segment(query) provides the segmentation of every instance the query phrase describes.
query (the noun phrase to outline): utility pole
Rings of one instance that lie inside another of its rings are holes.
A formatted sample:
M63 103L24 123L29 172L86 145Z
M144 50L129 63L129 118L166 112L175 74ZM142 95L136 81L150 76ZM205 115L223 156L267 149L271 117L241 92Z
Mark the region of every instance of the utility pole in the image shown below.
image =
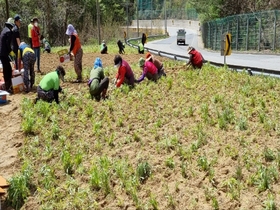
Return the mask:
M126 37L128 38L129 37L128 34L129 18L128 15L128 4L129 6L128 0L126 2L126 6L127 20L127 24Z
M166 5L166 0L164 0L164 12L165 26L165 34L167 34L167 18Z
M5 0L6 6L6 15L7 15L6 17L8 20L9 16L9 5L8 0Z
M137 37L139 37L139 9L138 0L136 2L136 7L137 21Z
M150 34L152 34L152 26L153 12L153 6L152 5L153 1L151 0L151 30Z
M98 34L98 43L100 46L101 42L101 38L100 25L100 13L99 0L96 0L96 4L97 16L97 20Z

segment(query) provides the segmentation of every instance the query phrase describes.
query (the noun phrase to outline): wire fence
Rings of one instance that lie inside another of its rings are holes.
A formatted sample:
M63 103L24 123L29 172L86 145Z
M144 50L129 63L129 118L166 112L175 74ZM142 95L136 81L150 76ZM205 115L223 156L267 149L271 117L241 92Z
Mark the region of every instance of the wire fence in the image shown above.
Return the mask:
M184 9L166 9L166 15L165 12L164 6L162 9L158 10L148 9L142 10L138 10L138 19L141 20L161 19L174 19L193 20L198 20L198 15L195 9L194 8ZM132 18L137 19L137 14Z
M221 41L223 33L231 33L232 37L231 45L233 50L239 51L243 51L254 50L261 51L265 50L278 51L280 50L280 10L274 10L272 11L267 11L255 13L246 14L231 16L225 18L207 22L203 23L201 28L202 32L202 36L205 47L213 50L217 50L221 49Z

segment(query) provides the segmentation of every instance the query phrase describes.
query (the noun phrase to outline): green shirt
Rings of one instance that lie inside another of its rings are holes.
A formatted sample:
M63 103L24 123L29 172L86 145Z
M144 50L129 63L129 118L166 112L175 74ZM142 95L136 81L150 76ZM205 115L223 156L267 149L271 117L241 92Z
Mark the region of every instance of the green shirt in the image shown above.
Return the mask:
M95 70L94 67L91 71L90 75L90 79L94 79L92 81L90 87L90 92L91 94L95 94L97 92L99 85L100 82L103 78L104 80L104 73L103 68L99 67L98 66ZM97 78L95 79L92 78Z
M33 27L33 24L30 23L28 26L28 37L31 38L31 31Z
M55 71L53 72L51 72L44 76L42 80L40 82L39 86L45 91L54 90L58 90L60 85L60 81L58 73Z

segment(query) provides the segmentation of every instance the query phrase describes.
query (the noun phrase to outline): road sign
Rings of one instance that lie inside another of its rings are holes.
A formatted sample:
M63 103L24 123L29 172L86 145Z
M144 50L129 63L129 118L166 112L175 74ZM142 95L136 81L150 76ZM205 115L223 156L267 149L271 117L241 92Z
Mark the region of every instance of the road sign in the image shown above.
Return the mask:
M221 56L226 56L231 55L231 34L229 33L224 33L221 38Z

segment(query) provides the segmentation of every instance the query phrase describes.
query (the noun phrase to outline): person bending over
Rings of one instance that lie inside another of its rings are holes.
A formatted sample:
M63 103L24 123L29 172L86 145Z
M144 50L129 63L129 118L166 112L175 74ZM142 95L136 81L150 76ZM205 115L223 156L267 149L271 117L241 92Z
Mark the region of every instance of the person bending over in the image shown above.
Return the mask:
M116 87L119 87L124 83L132 87L134 86L135 78L134 79L134 74L131 68L128 63L124 60L122 58L120 55L116 55L114 59L114 62L115 66L118 70L116 77L116 82L115 80Z
M104 76L104 73L101 59L98 57L97 57L94 63L93 69L91 70L90 74L90 78L88 83L89 89L92 99L95 98L96 101L100 101L101 97L102 99L106 99L107 97L106 95L109 84L109 78Z
M152 62L148 61L144 62L146 61L142 58L140 58L139 61L139 65L143 70L141 77L135 82L139 83L144 80L145 76L148 80L156 81L159 78L158 71L156 67Z
M58 66L56 70L45 75L41 81L40 82L38 87L37 88L37 97L35 103L40 99L44 101L50 102L50 103L54 101L58 104L59 104L59 98L58 93L62 92L62 89L60 85L60 80L62 80L64 82L65 71L63 67L62 66Z

